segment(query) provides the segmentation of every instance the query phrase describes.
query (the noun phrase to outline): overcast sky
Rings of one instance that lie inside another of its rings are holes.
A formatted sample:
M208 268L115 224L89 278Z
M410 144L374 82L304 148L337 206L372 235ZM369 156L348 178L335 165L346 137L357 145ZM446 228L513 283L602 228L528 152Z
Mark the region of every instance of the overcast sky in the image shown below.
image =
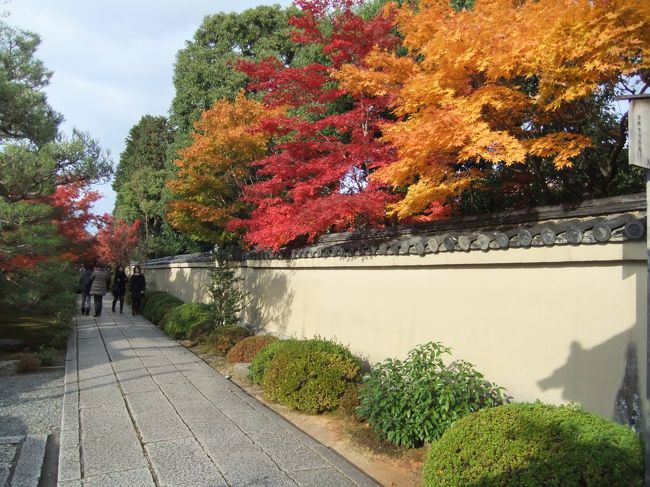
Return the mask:
M172 78L175 55L193 35L205 16L222 11L240 11L262 4L290 5L291 1L239 0L235 2L222 0L157 0L6 0L3 9L10 14L6 20L10 25L39 34L42 41L37 55L54 74L47 90L50 105L65 117L63 131L69 135L73 127L88 132L106 149L110 151L114 164L118 163L129 130L144 114L167 115L174 94ZM98 188L105 196L95 207L98 213L113 212L114 196L109 183Z

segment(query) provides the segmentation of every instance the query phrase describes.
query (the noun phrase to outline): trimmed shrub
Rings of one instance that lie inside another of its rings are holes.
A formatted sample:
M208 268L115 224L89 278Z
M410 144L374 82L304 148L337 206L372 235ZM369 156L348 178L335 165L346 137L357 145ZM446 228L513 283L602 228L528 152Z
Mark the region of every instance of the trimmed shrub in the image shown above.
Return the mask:
M356 383L350 383L340 398L338 410L341 414L348 417L357 418L356 411L360 404L360 386Z
M226 355L229 350L240 341L251 334L249 330L243 327L226 325L228 326L220 326L214 329L214 331L210 333L208 340L209 346L213 349L215 353L222 355Z
M298 341L294 339L290 339L286 340L276 341L269 344L257 353L250 365L248 379L253 383L261 386L268 366L275 354L286 347L290 347L292 343Z
M495 406L503 402L502 389L489 382L467 362L457 361L446 367L441 357L452 352L440 343L429 342L412 349L404 361L389 359L375 366L363 379L363 386L360 393L360 405L357 411L359 417L366 420L381 438L397 445L415 447L436 440L454 422L460 418L485 407Z
M39 357L35 354L29 353L21 353L18 358L18 362L16 368L17 372L22 373L32 371L36 369L41 366L41 361Z
M352 355L350 351L342 345L322 339L313 339L302 341L291 341L276 352L267 367L262 384L263 389L267 397L296 410L314 413L319 413L336 409L339 404L339 399L349 384L358 378L360 369L360 360Z
M143 309L143 316L156 325L160 325L166 314L173 309L184 304L182 300L168 293L158 291L153 293L153 296L148 297L145 301Z
M449 487L462 485L511 486L642 486L644 470L643 448L640 439L630 428L608 421L574 406L554 406L537 403L533 404L509 404L477 412L459 420L437 441L433 443L423 470L424 485L428 487Z
M170 310L164 317L162 321L162 327L166 334L174 338L186 338L193 328L209 323L210 317L210 306L198 303L183 304Z
M276 337L268 335L259 335L255 336L250 336L245 338L240 341L229 350L227 356L227 362L232 363L248 363L252 361L260 350L261 350L269 344L278 340Z
M261 350L254 358L249 368L249 374L248 378L253 384L262 385L262 384L267 367L275 355L278 351L291 349L298 342L310 342L310 347L327 352L336 353L344 353L353 358L352 354L345 348L331 341L316 338L314 339L301 341L294 339L290 339L272 342ZM345 351L341 352L341 347Z
M141 303L141 311L144 317L151 321L151 310L157 306L160 301L170 294L162 291L147 291ZM130 294L130 292L126 294Z

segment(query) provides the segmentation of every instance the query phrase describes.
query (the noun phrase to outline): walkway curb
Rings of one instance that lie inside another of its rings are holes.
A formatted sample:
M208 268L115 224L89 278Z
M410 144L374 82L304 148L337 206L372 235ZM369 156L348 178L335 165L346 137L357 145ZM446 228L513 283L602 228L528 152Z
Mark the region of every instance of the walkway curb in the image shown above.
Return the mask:
M64 390L58 470L58 485L72 487L81 483L81 456L79 440L79 392L77 362L77 319L75 318L74 326L69 337L66 358L66 367L64 379Z
M39 482L41 475L47 440L47 434L36 434L32 435L28 435L22 445L10 487L38 487Z

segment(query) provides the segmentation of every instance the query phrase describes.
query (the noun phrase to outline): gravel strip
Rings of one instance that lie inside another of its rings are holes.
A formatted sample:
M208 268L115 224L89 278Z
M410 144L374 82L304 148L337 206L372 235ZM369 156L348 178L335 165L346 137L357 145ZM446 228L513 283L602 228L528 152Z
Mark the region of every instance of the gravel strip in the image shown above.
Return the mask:
M0 437L9 436L21 436L29 434L52 434L60 431L64 373L64 369L53 369L45 371L39 371L31 373L6 376L0 376L0 430Z

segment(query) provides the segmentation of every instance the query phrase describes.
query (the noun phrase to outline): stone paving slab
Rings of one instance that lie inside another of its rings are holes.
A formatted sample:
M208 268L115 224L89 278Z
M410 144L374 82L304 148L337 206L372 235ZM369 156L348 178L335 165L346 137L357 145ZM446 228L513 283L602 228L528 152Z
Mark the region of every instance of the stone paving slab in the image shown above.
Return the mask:
M194 438L183 438L174 440L158 442L144 445L158 479L164 485L174 486L184 484L210 483L210 485L227 487L225 480L216 466Z
M156 487L149 468L140 468L136 469L110 473L99 476L94 476L85 478L84 483L84 487Z
M155 411L156 412L144 413L134 415L135 422L140 435L140 439L144 444L164 440L169 440L188 437L193 435L185 424L174 411L167 412Z
M94 408L80 411L81 417L81 444L83 464L85 475L90 476L147 466L140 442L133 427L132 421L125 408L122 410L110 408Z
M98 319L77 316L77 331L71 335L66 362L64 404L59 461L59 483L61 487L139 486L248 487L344 487L377 486L375 482L344 459L304 433L228 380L188 350L180 346L140 316L132 317L128 305L124 314L113 314L105 303L103 316Z

